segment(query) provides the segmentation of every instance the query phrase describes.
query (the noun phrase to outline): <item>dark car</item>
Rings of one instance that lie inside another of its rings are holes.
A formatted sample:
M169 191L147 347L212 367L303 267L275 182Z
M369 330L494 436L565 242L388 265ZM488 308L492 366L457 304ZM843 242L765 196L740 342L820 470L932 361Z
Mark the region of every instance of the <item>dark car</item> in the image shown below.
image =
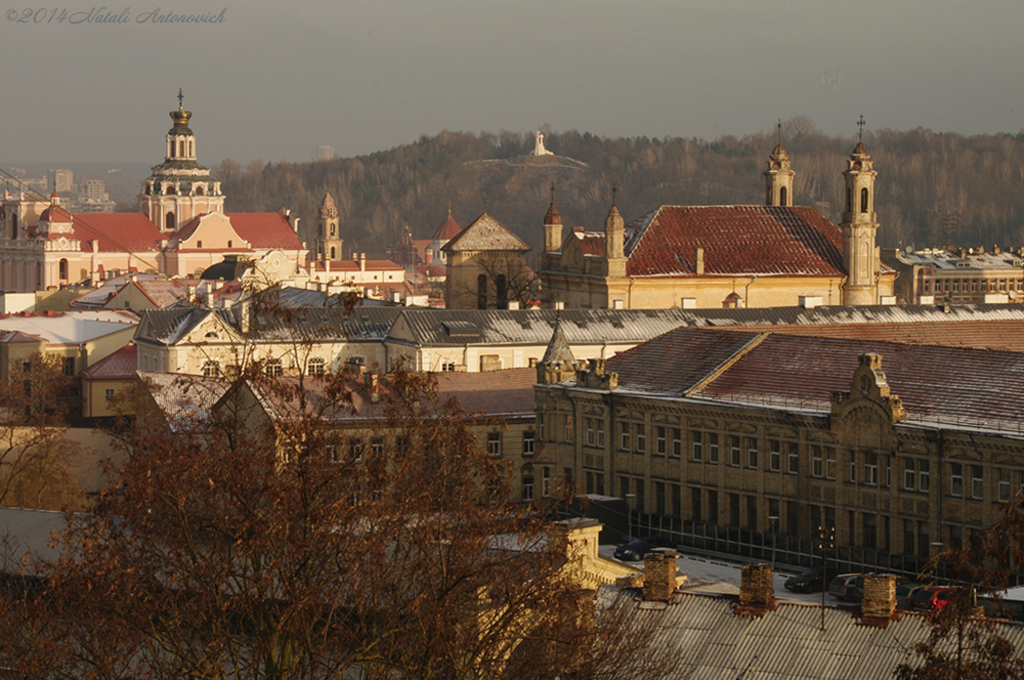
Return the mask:
M841 600L847 600L852 598L856 591L856 579L862 574L852 573L837 575L829 584L829 594L834 597Z
M786 580L783 587L792 592L818 592L822 590L827 580L827 577L821 568L812 568L805 571L799 575Z
M902 585L897 585L896 590L897 608L903 610L913 609L911 600L916 593L929 585L922 583L907 583Z
M638 561L643 559L646 554L659 550L672 549L677 549L676 544L666 539L659 537L643 537L634 540L624 545L620 546L615 550L614 557L617 559L629 561Z

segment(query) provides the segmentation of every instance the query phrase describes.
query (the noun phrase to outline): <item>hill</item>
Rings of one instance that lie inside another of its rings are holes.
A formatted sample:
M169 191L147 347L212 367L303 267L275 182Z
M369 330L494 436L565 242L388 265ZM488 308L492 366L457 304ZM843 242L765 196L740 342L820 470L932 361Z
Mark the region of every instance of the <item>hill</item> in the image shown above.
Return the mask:
M775 132L707 140L678 138L605 138L575 131L546 133L545 144L556 156L531 157L533 136L504 131L499 134L444 131L433 137L423 136L416 142L366 156L303 164L253 162L244 168L227 158L213 171L223 182L228 211L266 211L286 206L303 218L300 236L312 246L317 210L324 192L330 189L340 212L346 251L379 251L398 240L402 227L409 226L415 238L429 238L450 207L459 224L465 226L485 209L537 250L542 248L542 221L554 182L557 206L566 225L601 229L610 204L612 184L618 184L617 203L627 222L662 204L763 204L765 162L776 141ZM1024 245L1024 219L1020 216L1024 183L1024 133L970 136L920 129L904 132L889 130L865 132L864 141L878 169L876 208L881 225L877 242L883 246L960 244ZM796 172L794 204L814 206L838 223L843 188L841 173L856 139L824 136L803 116L783 123L783 140Z

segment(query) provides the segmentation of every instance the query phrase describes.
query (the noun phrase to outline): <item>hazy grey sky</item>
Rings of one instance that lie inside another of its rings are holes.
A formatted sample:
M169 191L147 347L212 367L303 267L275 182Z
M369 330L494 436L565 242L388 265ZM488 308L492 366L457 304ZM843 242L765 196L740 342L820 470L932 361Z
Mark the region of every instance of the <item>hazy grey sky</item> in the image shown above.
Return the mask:
M970 134L1023 129L1024 1L1003 0L973 3L948 0L781 0L777 2L708 0L380 0L365 2L318 0L293 4L243 0L113 0L105 7L127 23L59 23L60 11L84 12L105 6L88 0L67 0L67 4L7 0L0 45L3 62L3 139L0 162L160 161L178 87L183 88L201 162L211 166L227 156L238 161L307 161L313 145L331 145L342 157L385 149L443 130L531 131L546 123L556 130L576 129L602 135L712 137L770 129L776 119L807 114L827 134L853 134L860 113L871 129L924 127ZM224 15L222 24L153 24L147 14L159 9L161 13Z

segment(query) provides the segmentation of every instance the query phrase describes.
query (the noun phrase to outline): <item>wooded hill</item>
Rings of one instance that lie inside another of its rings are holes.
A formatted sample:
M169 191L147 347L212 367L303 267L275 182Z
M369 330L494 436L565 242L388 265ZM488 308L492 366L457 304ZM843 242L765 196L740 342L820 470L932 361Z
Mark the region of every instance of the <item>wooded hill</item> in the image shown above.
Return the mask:
M618 185L616 202L628 222L663 204L763 204L766 160L777 140L776 130L742 137L724 136L712 141L678 138L604 138L575 131L546 133L545 146L557 155L533 158L534 135L510 132L476 134L444 131L416 142L366 156L305 164L251 162L245 169L227 158L213 172L222 181L229 211L273 211L285 206L302 218L300 235L312 248L317 212L325 190L334 196L341 218L345 252L379 252L399 239L402 227L409 226L415 238L429 238L450 208L459 225L466 226L485 209L539 252L543 242L542 223L554 182L556 204L565 225L602 230L614 184ZM876 204L879 222L878 243L884 247L944 245L1024 246L1024 217L1020 206L1024 184L1024 133L966 136L920 129L865 131L863 140L878 170ZM794 205L812 205L838 224L844 190L841 173L857 139L825 136L805 117L798 116L782 124L782 139L795 171Z

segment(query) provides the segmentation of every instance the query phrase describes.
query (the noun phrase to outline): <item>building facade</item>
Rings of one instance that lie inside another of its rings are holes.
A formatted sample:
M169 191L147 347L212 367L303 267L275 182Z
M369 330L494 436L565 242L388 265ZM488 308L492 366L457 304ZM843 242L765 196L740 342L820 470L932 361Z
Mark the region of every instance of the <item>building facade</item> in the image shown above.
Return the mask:
M538 368L538 461L555 468L577 493L625 497L632 507L635 531L670 534L686 545L742 555L774 543L793 565L812 561L819 527L835 528L836 559L852 566L915 571L940 549L960 547L1000 516L1001 505L1024 487L1024 408L1015 396L1013 372L1024 367L1024 355L1008 352L682 328L604 362L594 359L584 370L565 355Z
M943 248L882 250L884 262L899 273L895 291L898 302L902 304L944 304L1011 303L1024 301L1024 258L1020 252L1004 251L997 247L989 253L983 248L948 250Z

